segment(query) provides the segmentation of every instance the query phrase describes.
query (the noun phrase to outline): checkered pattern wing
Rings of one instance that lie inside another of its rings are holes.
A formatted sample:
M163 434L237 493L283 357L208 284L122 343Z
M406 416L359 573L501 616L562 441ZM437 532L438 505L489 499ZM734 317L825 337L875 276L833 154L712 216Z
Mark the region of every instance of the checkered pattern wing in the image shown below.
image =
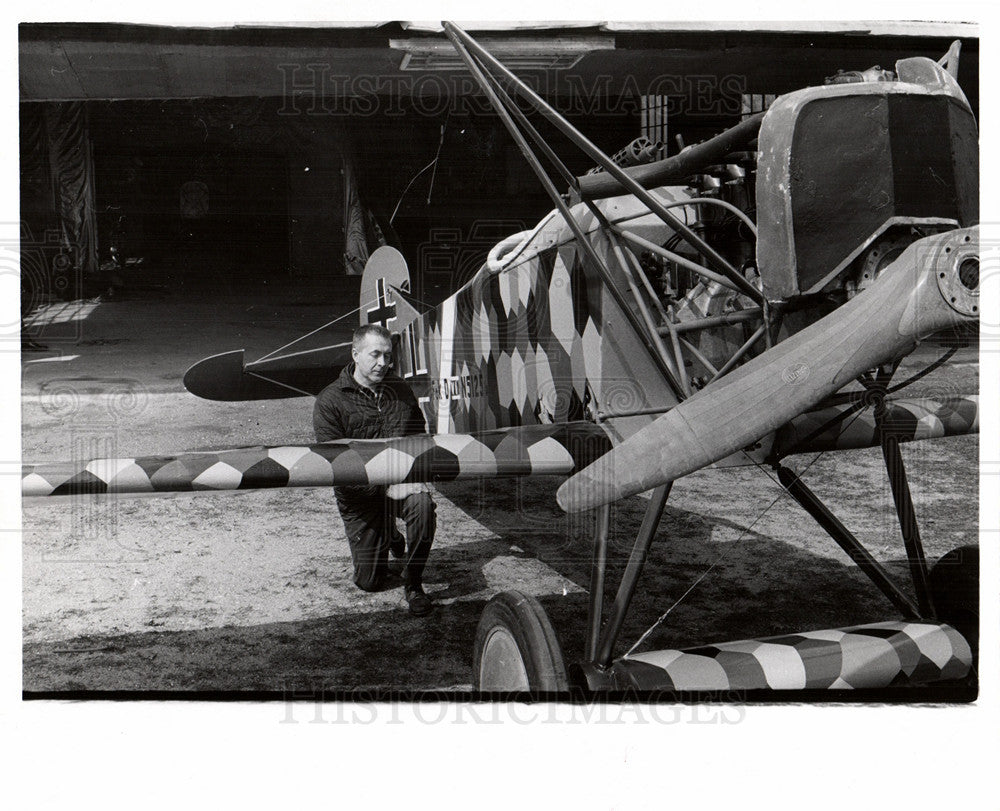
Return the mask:
M508 476L569 474L597 458L612 447L607 434L594 423L582 422L556 425L536 425L488 431L477 434L421 435L376 440L344 440L304 446L258 447L133 458L99 459L22 466L22 493L26 496L74 495L84 493L127 493L205 491L287 487L375 485Z
M843 405L807 412L789 422L775 433L775 455L782 456L787 454L878 447L881 442L881 431L877 422L873 404L859 411L851 402ZM978 394L937 398L903 398L886 401L886 411L882 421L884 427L899 443L978 433L979 429L979 401Z
M867 689L966 678L972 666L972 654L968 641L951 626L929 622L896 621L725 643L688 649L652 651L618 660L614 665L616 675L638 688L676 691L842 689Z

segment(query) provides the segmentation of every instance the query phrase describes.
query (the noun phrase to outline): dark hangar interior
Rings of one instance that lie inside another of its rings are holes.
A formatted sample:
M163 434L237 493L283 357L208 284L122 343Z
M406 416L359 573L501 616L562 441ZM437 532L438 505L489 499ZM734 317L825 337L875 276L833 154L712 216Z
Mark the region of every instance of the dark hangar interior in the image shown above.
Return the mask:
M310 291L317 301L354 302L366 252L384 241L400 249L409 262L415 296L433 304L475 271L492 245L506 235L532 226L551 206L543 190L447 40L432 26L389 22L379 25L183 27L105 23L32 23L19 26L19 61L22 244L32 245L35 267L25 274L25 309L53 300L182 285L232 292L263 285L294 285ZM962 41L958 80L978 116L978 39L973 25L924 23L756 25L583 23L470 30L481 42L611 155L642 134L662 144L660 158L715 134L782 93L876 65L890 70L900 57L942 56L956 39ZM552 145L574 171L586 172L588 160L552 132Z

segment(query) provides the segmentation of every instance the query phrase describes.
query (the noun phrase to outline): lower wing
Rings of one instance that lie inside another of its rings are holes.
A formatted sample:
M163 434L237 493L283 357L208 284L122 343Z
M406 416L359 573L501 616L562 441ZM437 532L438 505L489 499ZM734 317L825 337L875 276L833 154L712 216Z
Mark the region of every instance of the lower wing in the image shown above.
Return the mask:
M132 493L210 491L286 487L390 485L411 482L445 481L467 478L538 475L568 475L596 460L612 447L610 436L597 424L582 422L520 426L483 432L475 435L445 434L366 440L344 440L301 446L261 446L209 452L190 452L168 455L23 465L22 470L22 495L27 496L72 495L86 493Z
M206 491L286 487L391 485L401 483L537 475L569 475L600 459L619 439L612 419L607 430L592 422L520 426L467 435L458 434L418 435L388 439L338 441L298 446L263 446L204 452L189 452L155 456L31 464L22 466L22 495L31 497L88 493L133 493ZM772 453L777 457L808 451L839 450L879 446L880 432L870 408L860 412L846 405L802 413L775 433ZM978 432L978 397L974 396L887 400L883 426L904 442ZM729 464L752 464L746 454L736 453Z

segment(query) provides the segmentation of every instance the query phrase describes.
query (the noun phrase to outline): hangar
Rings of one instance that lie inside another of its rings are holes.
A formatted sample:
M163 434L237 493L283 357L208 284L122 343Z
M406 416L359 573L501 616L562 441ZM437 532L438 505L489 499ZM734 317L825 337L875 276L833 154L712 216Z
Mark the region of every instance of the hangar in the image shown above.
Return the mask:
M86 297L119 286L196 284L241 289L251 284L295 282L334 300L354 301L358 275L371 249L387 243L401 250L414 270L414 294L433 304L473 270L497 239L538 220L550 202L437 26L402 22L300 26L165 27L157 25L36 23L19 26L22 238L30 248L24 273L26 310L51 300ZM469 27L487 46L611 155L644 135L664 158L737 122L779 94L835 76L916 55L942 55L960 39L959 81L978 115L978 41L975 25L918 23L850 24L664 24L585 22Z
M181 393L179 374L190 360L246 342L268 349L303 331L273 305L280 298L325 319L353 309L363 258L382 242L399 247L413 268L414 297L433 303L475 269L495 240L532 222L550 206L434 27L394 24L356 27L173 29L139 26L23 26L22 31L22 202L31 307L69 298L85 304L64 309L84 328L63 333L79 350L24 369L24 456L129 457L151 448L203 448L253 441L302 442L309 404L298 401L267 414L255 404L224 410ZM867 67L878 73L908 55L944 55L978 110L976 29L963 25L763 26L756 30L603 24L474 31L477 36L610 153L645 137L643 149L669 156L766 107L774 95L808 84L849 81ZM190 582L167 567L147 566L156 589L134 579L128 590L149 594L150 607L128 621L129 643L148 644L148 626L186 633L208 621L214 659L216 625L262 627L286 613L300 619L287 588L212 616L179 617L161 609L182 591L214 603L216 586L197 585L205 578L234 577L251 526L265 548L275 518L305 549L302 564L322 583L308 612L328 612L330 560L311 566L328 515L305 495L290 508L268 499L240 518L240 548L219 552L233 528L228 510L205 507L189 525L222 565L207 565ZM156 510L174 510L183 498L141 510L128 507L129 534L100 533L116 514L110 509L65 518L32 506L33 553L25 583L28 689L64 689L65 657L90 650L92 643L52 648L52 636L108 634L99 611L63 610L64 587L92 590L54 575L44 550L135 541L127 554L177 553L164 547ZM491 563L513 549L504 535L468 560L464 549L454 549L456 592L445 595L465 617L482 594L496 589ZM403 683L375 656L365 675L344 674L353 683ZM539 588L578 604L583 590L545 572ZM190 674L185 656L182 674L156 673L170 689L215 677ZM146 671L133 681L116 672L102 686L150 685ZM57 318L32 320L47 342ZM336 621L345 631L358 625L353 613ZM975 473L958 465L953 472L965 482ZM250 673L240 671L228 683L244 685ZM393 647L375 636L377 651ZM69 537L56 522L71 521ZM315 513L305 526L303 505ZM459 682L449 671L440 683Z

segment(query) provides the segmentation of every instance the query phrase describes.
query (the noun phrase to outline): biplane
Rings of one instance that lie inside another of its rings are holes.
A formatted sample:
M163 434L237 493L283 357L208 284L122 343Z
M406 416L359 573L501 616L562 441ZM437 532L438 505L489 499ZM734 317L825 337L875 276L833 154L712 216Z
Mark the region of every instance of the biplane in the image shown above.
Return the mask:
M671 157L628 165L605 154L464 31L446 22L447 35L551 198L554 209L534 227L495 244L474 277L430 309L410 297L410 275L401 253L387 246L373 252L362 279L360 322L386 325L396 340L396 372L411 383L424 409L429 433L385 440L346 440L302 446L267 446L143 457L24 465L21 484L24 496L192 491L445 481L487 477L565 476L556 498L566 512L591 511L594 531L585 650L568 666L552 626L537 599L514 591L493 596L482 613L473 654L474 684L486 693L643 690L670 691L842 690L974 681L978 630L978 554L975 546L958 548L931 566L925 557L899 444L977 432L978 396L907 397L905 388L946 361L953 349L905 380L894 379L902 358L928 337L955 329L975 330L979 309L978 134L973 112L956 81L957 45L941 60L907 57L888 70L858 72L778 97L767 110ZM621 630L674 481L704 467L755 466L776 478L888 598L900 615L884 622L670 650L615 654ZM878 447L884 458L913 583L902 587L805 483L787 460L796 453ZM349 346L280 352L249 363L240 351L210 356L185 375L187 390L207 399L230 400L315 395L349 359ZM643 493L651 494L614 599L605 606L610 504ZM538 129L544 120L596 164L587 175L574 175Z

